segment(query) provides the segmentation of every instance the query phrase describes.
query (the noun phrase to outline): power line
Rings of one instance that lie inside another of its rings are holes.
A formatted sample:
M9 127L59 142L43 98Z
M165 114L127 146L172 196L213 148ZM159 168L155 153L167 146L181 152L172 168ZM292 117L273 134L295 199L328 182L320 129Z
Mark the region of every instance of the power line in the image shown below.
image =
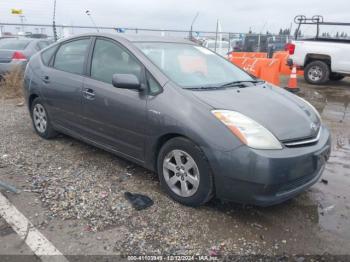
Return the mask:
M189 30L166 29L143 28L129 27L115 26L99 26L99 29L114 30L118 28L123 28L124 30L135 31L139 30L142 31L166 32L183 33L189 33ZM73 25L69 26L60 24L56 24L57 29L58 28L64 28L71 27L69 28L88 29L96 29L96 26ZM35 23L26 23L28 24L24 24L24 26L35 27L51 27L53 26L49 24ZM17 26L22 24L14 23L0 23L0 26ZM217 33L215 31L195 30L201 33L213 34ZM234 32L220 32L223 34L238 34L240 33Z

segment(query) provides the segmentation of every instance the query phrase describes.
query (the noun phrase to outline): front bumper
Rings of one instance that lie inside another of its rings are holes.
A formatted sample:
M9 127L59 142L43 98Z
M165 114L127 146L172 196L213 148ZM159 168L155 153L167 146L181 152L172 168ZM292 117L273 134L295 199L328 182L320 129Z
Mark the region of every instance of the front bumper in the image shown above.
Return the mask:
M319 140L316 144L309 146L290 148L285 147L283 150L254 150L246 146L242 146L231 152L211 151L213 160L211 162L215 180L216 194L218 198L246 204L251 204L261 206L267 206L277 204L285 201L301 193L318 181L322 174L330 154L331 146L330 132L324 126Z

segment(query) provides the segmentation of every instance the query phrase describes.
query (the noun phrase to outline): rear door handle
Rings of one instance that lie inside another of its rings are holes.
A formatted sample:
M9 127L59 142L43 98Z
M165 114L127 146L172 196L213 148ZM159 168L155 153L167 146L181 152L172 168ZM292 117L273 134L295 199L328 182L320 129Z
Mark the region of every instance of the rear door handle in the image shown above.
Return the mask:
M94 100L95 99L95 95L94 90L90 88L87 88L83 90L83 95L86 99L90 100Z

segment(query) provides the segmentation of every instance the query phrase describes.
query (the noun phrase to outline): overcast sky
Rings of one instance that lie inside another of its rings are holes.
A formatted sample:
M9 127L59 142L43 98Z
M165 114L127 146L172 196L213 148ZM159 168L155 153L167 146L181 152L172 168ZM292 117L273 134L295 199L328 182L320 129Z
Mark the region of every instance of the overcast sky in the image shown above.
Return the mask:
M231 0L116 0L57 0L57 23L69 25L92 25L84 10L90 10L97 24L103 26L173 29L181 29L188 30L195 14L199 12L198 18L194 26L194 30L204 30L215 31L216 20L220 19L223 31L238 32L247 32L250 26L254 32L267 31L278 32L280 27L288 28L295 15L302 14L309 16L320 14L324 16L325 20L350 22L350 5L349 0L334 0L330 1L314 0L296 0L292 1L274 0L247 0L241 1ZM53 0L0 0L0 22L20 22L19 17L10 13L11 8L18 8L23 10L27 23L52 23Z

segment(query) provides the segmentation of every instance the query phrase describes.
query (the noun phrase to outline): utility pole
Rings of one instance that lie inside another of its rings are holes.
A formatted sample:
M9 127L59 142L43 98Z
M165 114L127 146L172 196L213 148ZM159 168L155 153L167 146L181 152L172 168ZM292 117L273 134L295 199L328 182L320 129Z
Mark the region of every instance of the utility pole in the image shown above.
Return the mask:
M24 32L24 23L25 17L23 14L19 16L20 18L21 23L22 27L22 32Z
M56 15L56 0L54 0L54 4L53 15L53 32L54 40L56 41L58 40L57 33L56 25L55 21Z
M192 21L190 29L189 39L192 40L193 38L193 26L196 20L199 15L199 13L198 11Z
M86 10L85 12L90 19L92 23L95 27L98 33L99 31L99 29L96 24L89 10Z
M217 40L218 36L219 24L219 19L217 19L216 30L215 39L215 43L214 52L216 52L217 48Z

